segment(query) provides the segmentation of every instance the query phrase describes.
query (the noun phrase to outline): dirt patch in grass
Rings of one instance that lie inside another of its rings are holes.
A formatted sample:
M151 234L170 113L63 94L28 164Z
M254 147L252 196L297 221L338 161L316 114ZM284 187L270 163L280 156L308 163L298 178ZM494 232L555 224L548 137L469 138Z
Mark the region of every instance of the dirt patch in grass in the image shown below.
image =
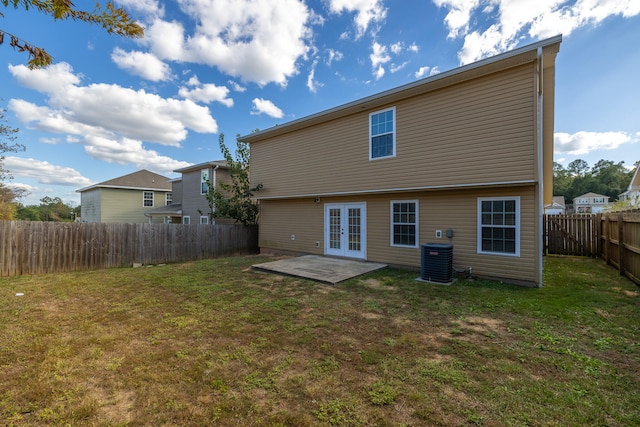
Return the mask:
M140 269L123 269L0 280L0 369L0 418L10 425L266 425L270 426L535 425L640 425L640 330L636 320L640 302L635 286L594 260L552 258L545 261L545 286L541 289L525 289L493 282L460 280L451 286L415 286L415 272L387 268L334 286L252 271L250 265L271 260L264 257L242 257Z

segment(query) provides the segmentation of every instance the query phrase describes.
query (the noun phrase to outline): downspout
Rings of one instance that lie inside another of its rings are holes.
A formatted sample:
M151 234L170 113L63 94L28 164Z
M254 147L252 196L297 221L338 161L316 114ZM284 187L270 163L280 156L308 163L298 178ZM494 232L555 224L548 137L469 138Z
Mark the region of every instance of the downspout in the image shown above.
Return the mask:
M538 149L538 172L538 240L538 287L542 287L543 267L543 257L542 252L544 248L543 212L544 212L544 181L543 158L544 152L543 147L544 143L543 126L543 74L544 70L543 63L543 54L542 47L538 47L537 52L537 71L538 75L537 83L538 87L537 94L538 99L537 118L538 133L537 137Z

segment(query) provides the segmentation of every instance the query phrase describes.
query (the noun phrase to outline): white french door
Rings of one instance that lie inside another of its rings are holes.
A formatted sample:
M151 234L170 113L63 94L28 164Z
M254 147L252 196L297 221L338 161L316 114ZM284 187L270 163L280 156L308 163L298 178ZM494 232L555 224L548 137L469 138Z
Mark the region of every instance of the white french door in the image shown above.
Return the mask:
M325 213L324 217L325 225L325 254L339 256L364 259L366 258L366 203L352 203L338 204L332 203L330 204L325 204Z

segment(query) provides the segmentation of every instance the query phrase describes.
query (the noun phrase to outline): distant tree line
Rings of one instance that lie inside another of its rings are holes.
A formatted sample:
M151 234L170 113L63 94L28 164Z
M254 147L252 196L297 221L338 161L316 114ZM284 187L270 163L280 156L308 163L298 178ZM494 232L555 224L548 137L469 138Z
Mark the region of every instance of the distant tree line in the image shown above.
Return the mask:
M588 163L581 159L577 159L568 164L567 168L554 161L554 196L564 196L567 204L571 204L573 199L583 194L591 192L607 196L611 202L616 201L621 193L627 190L636 168L629 170L624 166L624 161L617 163L607 160L600 160L594 165L591 168ZM638 161L634 164L637 168Z
M72 206L71 204L63 202L59 197L52 198L48 196L40 199L40 205L24 205L16 200L16 189L12 190L5 186L0 185L0 220L48 221L55 222L69 222L73 221L80 216L80 206Z

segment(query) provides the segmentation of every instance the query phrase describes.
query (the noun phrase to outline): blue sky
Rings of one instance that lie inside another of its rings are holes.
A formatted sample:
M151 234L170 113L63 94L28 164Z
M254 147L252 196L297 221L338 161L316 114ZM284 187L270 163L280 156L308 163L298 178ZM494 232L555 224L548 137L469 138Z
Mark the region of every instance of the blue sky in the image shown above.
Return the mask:
M224 132L228 146L234 147L235 136L293 120L558 34L564 35L556 66L555 160L565 165L579 157L593 166L599 159L622 161L629 166L640 159L640 0L531 1L523 0L182 0L178 1L128 0L117 2L146 27L145 38L133 40L107 35L101 28L83 23L57 21L36 12L1 8L0 29L48 50L55 62L45 70L30 71L26 67L27 56L10 47L6 37L0 48L0 106L6 109L10 124L20 128L17 141L27 146L26 152L6 155L5 166L15 176L10 185L28 190L24 204L37 204L43 196L58 197L71 204L80 204L77 189L145 168L172 178L174 169L219 158L218 135Z

